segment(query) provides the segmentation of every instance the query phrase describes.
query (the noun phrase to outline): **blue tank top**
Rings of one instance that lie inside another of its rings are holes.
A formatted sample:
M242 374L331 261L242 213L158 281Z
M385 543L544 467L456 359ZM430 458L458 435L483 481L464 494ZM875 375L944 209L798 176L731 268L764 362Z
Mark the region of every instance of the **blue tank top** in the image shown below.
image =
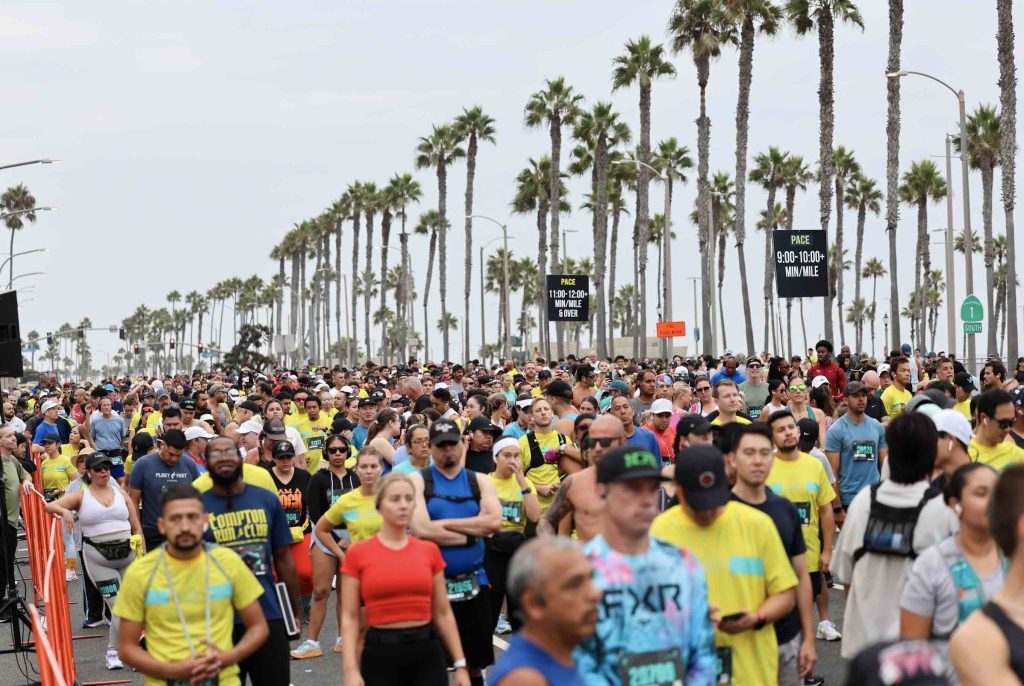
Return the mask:
M433 474L434 496L425 503L431 520L470 518L477 515L481 512L479 502L471 499L472 493L468 480L467 471L463 468L452 480L445 476L433 464L429 468ZM485 548L483 539L478 539L472 545L452 546L440 546L440 550L446 565L445 576L450 578L476 571L479 585L484 585L488 583L483 567L484 552ZM439 496L467 498L463 501L452 501Z
M512 672L521 668L529 668L540 672L550 686L586 686L584 680L574 666L568 667L554 659L550 654L541 647L517 633L510 641L510 647L498 660L492 672L489 682L501 686L502 680Z

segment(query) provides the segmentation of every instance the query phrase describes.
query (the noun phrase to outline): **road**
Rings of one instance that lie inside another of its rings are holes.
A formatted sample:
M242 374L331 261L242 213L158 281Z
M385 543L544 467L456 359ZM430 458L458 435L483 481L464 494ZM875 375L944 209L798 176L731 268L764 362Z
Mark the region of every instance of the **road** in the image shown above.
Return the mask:
M123 679L127 683L140 686L145 682L142 676L129 669L118 672L106 671L104 662L107 634L106 626L96 629L83 629L82 581L69 583L73 636L78 637L74 643L79 680L84 683ZM295 686L336 686L341 683L341 656L328 652L323 657L292 662L291 682ZM839 655L840 643L818 642L819 666L814 672L826 679L826 684L841 685L845 683L846 665ZM7 686L21 686L37 682L35 658L30 656L31 678L27 680L18 667L27 661L6 658L0 659L0 684ZM327 650L333 645L337 634L334 618L334 595L332 594L321 636L321 645ZM840 631L845 602L842 591L831 590L830 613ZM6 624L0 625L0 633L5 634L4 643L11 644ZM505 636L495 640L497 655L503 650ZM28 577L29 573L27 564L19 564L20 574ZM25 557L24 543L20 541L18 557L23 561Z

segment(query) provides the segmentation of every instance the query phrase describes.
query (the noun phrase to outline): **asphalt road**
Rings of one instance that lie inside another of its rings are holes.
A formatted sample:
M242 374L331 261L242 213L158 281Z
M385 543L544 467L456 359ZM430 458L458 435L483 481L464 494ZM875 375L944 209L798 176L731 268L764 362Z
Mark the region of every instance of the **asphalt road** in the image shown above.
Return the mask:
M142 676L129 669L121 671L109 671L105 669L104 658L108 628L82 629L83 615L81 581L70 582L72 633L76 638L74 645L79 680L84 684L117 680L141 686L144 682ZM342 683L341 656L328 651L338 634L334 618L334 595L332 594L320 640L326 652L324 657L292 662L291 681L294 686L336 686ZM0 660L0 686L17 686L38 683L37 667L34 654L26 659L16 660L6 656ZM841 685L845 683L846 666L839 654L840 643L817 642L819 664L814 673L826 679L826 684ZM845 600L842 591L833 589L831 593L830 613L840 632ZM3 624L0 628L0 638L6 646L10 644L9 625ZM503 638L497 637L495 642L497 656L505 645ZM27 579L29 572L27 564L19 565L20 573ZM24 561L24 543L20 542L19 558ZM29 678L24 675L21 669L27 662Z

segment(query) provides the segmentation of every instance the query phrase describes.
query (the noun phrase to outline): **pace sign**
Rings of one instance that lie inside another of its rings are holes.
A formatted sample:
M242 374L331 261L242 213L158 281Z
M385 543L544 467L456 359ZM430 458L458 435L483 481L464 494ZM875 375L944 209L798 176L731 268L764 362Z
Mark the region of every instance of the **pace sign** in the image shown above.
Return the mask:
M797 231L775 230L773 234L777 288L778 297L785 298L825 297L829 294L828 277L826 236L824 231Z
M584 322L589 321L589 275L554 275L550 274L546 276L547 300L547 312L549 321L559 321Z

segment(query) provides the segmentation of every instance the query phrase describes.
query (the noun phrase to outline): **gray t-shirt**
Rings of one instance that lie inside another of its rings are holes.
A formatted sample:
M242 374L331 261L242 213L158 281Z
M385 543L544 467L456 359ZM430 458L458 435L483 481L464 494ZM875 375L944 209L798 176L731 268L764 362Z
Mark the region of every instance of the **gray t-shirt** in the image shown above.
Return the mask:
M643 412L651 409L653 402L648 403L643 401L638 397L630 399L630 403L634 411L634 424L638 425L640 416Z
M747 410L753 420L757 420L761 410L767 403L770 394L767 382L763 381L759 384L754 384L748 380L738 385L738 388L743 397L746 404Z

